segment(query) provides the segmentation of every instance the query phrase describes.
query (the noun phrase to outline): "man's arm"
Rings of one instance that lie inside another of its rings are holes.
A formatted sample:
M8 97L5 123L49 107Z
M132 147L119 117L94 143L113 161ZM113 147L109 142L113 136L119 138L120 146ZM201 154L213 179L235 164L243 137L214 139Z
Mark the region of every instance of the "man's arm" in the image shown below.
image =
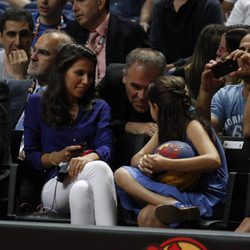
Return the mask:
M147 33L148 31L150 26L153 10L154 4L154 0L145 0L145 1L142 7L140 15L140 24L144 29Z
M247 139L250 139L250 93L249 91L247 101L246 103L244 112L243 117L243 137Z
M126 133L137 134L145 134L151 137L153 136L157 128L157 127L156 123L150 122L126 122L125 127L125 131Z
M225 14L226 14L232 10L234 6L235 3L226 1L224 1L222 2L222 6L224 13Z
M211 104L212 98L217 89L223 84L221 79L215 79L211 70L212 66L216 64L216 62L214 61L210 61L210 63L206 64L205 68L202 74L201 80L201 84L199 94L197 99L196 110L197 114L202 117L205 121L213 127L217 133L221 131L222 129L222 125L216 117L212 116L211 115Z

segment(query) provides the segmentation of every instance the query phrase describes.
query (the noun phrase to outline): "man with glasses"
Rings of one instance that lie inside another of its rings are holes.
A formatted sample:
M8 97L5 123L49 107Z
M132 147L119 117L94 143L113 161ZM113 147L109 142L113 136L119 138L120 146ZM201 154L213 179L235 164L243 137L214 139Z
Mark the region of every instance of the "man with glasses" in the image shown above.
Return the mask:
M8 84L10 90L11 100L11 115L12 127L16 127L16 129L21 130L23 129L23 110L27 100L28 94L33 93L42 92L47 84L48 73L49 69L53 64L56 55L60 47L69 42L73 42L72 38L63 31L55 30L47 30L37 41L33 49L33 51L30 57L30 61L27 72L29 76L33 78L33 83L32 80L26 81L9 81Z

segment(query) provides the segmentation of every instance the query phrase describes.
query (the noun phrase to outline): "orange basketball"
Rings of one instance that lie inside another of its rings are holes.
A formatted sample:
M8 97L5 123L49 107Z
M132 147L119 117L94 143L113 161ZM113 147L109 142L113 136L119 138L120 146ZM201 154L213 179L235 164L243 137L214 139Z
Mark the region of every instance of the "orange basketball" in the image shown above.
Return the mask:
M161 173L155 177L157 181L161 182L166 184L175 186L182 191L185 191L190 189L194 187L198 182L200 178L200 174L199 173L187 172L183 172L167 171L162 173ZM155 151L155 153L159 154L162 156L173 159L177 159L194 157L195 153L192 147L187 143L179 141L170 141L160 145Z

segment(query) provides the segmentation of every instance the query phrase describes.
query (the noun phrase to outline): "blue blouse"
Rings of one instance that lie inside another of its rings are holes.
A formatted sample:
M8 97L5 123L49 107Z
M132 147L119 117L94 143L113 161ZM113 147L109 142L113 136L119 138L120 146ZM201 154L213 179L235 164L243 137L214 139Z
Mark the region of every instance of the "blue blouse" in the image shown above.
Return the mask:
M49 153L55 151L59 151L68 146L75 145L82 143L87 143L87 148L95 151L99 155L100 159L106 162L109 162L111 158L111 151L113 136L112 138L111 117L110 106L103 100L97 99L93 102L93 106L92 110L87 112L80 108L75 123L75 125L62 127L59 129L53 129L42 120L41 115L41 95L34 94L30 96L26 108L24 122L24 148L26 156L26 165L34 168L37 170L44 171L44 168L41 162L41 156L45 153ZM55 176L57 172L57 168L51 168L47 170L49 179Z

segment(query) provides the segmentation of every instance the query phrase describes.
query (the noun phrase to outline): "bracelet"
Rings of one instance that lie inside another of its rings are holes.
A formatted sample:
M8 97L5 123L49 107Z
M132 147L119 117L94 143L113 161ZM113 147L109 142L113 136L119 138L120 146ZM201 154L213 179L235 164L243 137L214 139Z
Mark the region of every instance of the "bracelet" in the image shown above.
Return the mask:
M57 152L52 152L51 154L50 152L49 159L50 161L53 166L58 166L59 163L56 163L53 159L53 155Z

